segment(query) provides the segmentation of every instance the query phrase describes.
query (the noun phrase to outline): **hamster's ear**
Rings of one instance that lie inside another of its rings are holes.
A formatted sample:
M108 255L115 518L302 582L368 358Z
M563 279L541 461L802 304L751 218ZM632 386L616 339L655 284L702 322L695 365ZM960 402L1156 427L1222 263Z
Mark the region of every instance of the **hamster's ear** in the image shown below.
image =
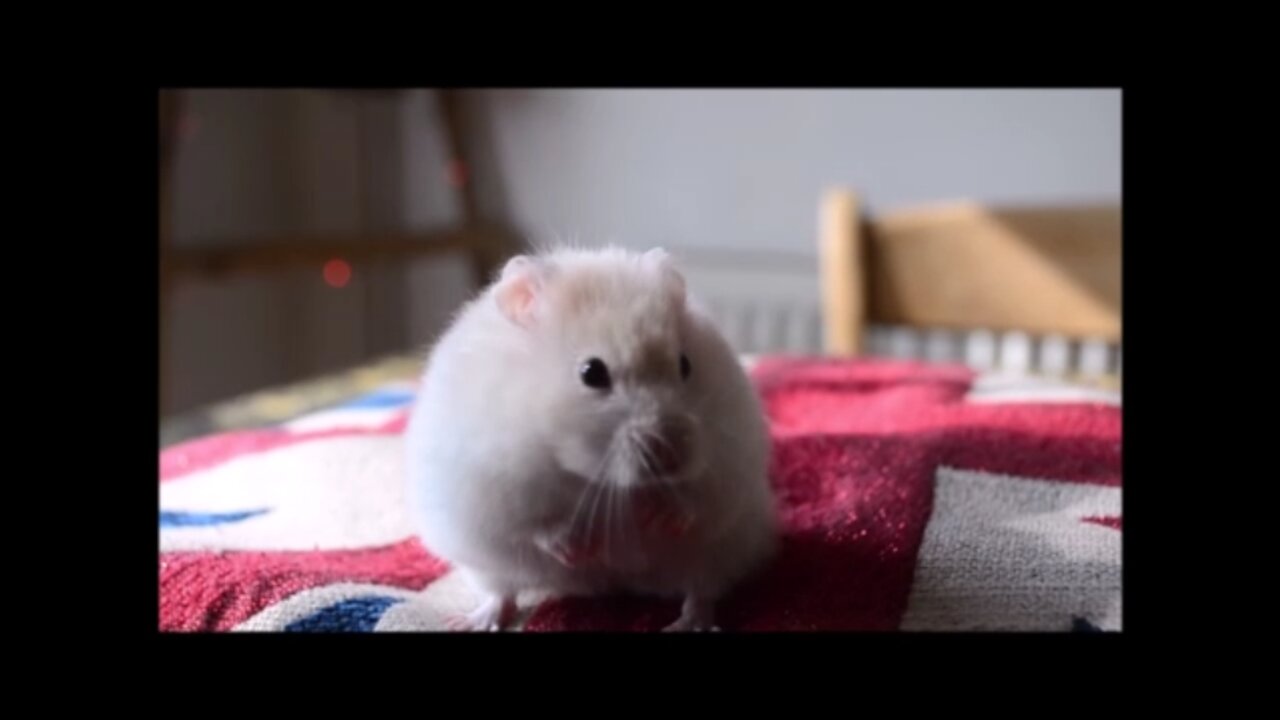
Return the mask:
M495 297L498 307L506 318L519 326L527 327L533 324L538 299L543 288L543 270L539 261L532 257L524 255L519 255L510 259L503 268L496 286Z
M653 248L643 254L643 262L659 273L660 281L672 300L682 306L686 299L686 282L669 253L664 248Z

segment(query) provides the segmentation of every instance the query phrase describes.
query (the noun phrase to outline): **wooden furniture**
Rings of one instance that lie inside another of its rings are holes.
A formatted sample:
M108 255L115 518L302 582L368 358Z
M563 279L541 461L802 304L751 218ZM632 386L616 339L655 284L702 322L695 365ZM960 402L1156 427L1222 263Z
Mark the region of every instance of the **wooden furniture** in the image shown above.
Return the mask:
M160 200L160 408L165 408L169 344L166 332L170 292L176 283L251 273L271 273L298 267L322 268L327 261L338 256L355 265L380 260L409 260L417 257L463 253L469 260L475 284L484 285L503 260L519 245L514 232L494 222L486 222L478 212L473 182L468 177L467 139L461 114L459 91L437 90L439 126L444 132L452 184L458 194L462 217L457 226L422 232L405 232L379 235L367 233L349 237L285 237L249 243L232 241L208 243L200 247L174 247L171 240L172 173L182 115L182 91L170 89L159 92Z
M1121 212L1119 206L1036 208L991 208L971 203L949 203L869 217L855 192L833 188L821 198L819 248L825 352L838 356L864 353L866 330L871 323L933 329L1019 331L1034 336L1056 335L1075 340L1102 340L1118 344L1121 337Z
M168 300L171 283L170 266L167 259L171 245L171 179L174 156L176 152L177 130L180 109L177 94L173 92L161 92L159 96L158 119L158 168L159 212L158 235L159 271L158 287L159 291L159 350L158 367L160 376L159 389L159 410L162 415L167 401L167 384L165 380L165 370L168 366Z

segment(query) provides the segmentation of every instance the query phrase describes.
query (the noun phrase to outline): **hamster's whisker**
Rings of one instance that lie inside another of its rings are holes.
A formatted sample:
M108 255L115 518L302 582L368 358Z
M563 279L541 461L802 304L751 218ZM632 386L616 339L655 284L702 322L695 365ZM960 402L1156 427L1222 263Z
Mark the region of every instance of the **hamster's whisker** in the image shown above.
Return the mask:
M689 507L689 502L675 482L663 475L654 473L659 482L659 486L668 494L679 512L686 518L692 518L692 512ZM652 440L670 446L665 440L653 433L642 430L637 430L638 435L634 441L634 447L641 456L644 464L651 472L655 466L652 453L647 446L646 440Z
M588 481L583 484L582 489L579 494L572 514L570 519L569 530L569 534L571 541L576 539L579 534L580 526L587 497L596 491L596 483Z
M624 547L629 550L636 547L636 540L639 533L633 504L634 496L633 489L619 490L619 500L618 498L620 532Z
M611 443L597 467L595 471L585 484L574 511L570 524L571 532L578 533L583 510L587 508L586 497L590 495L590 508L587 512L585 517L587 525L584 539L589 543L595 542L600 501L609 484L604 478L621 447L618 443Z
M631 444L645 467L654 478L658 480L658 486L665 493L678 513L686 520L694 519L694 513L690 508L691 503L673 480L654 471L655 465L653 451L649 451L648 440L667 444L665 440L647 430L637 429L635 437L631 439Z
M659 465L653 452L650 448L650 443L657 443L671 450L671 445L663 438L652 431L637 429L635 434L631 439L634 450L639 454L646 469L653 475L661 477L659 471Z
M594 483L593 494L593 498L591 504L591 508L587 517L588 528L587 526L586 540L589 546L593 546L596 540L598 512L600 501L606 490L606 486L601 483Z
M645 470L651 474L656 474L657 470L657 466L656 459L647 446L646 440L653 438L655 437L643 430L637 429L634 435L627 437L631 450L638 455Z
M614 516L616 505L616 497L615 486L610 483L605 483L607 499L604 514L605 542L604 542L606 562L612 563L613 559L614 541L613 537L615 521Z

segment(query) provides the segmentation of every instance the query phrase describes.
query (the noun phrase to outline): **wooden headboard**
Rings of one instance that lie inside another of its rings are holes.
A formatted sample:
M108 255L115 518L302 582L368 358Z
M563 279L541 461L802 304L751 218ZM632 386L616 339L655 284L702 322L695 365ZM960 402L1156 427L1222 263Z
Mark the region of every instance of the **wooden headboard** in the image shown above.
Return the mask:
M868 217L855 193L838 188L822 197L819 242L825 351L847 356L863 352L866 327L873 323L959 330L1021 331L1033 335L1056 335L1074 339L1099 339L1118 344L1121 336L1121 211L1119 205L1036 208L991 208L972 203L949 203Z

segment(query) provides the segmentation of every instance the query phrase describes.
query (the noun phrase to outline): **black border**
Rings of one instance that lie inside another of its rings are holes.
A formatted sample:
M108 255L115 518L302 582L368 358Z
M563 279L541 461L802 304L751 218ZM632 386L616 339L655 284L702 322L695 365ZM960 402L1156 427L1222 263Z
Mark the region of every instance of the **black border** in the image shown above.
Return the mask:
M58 168L48 176L49 187L88 202L82 213L54 205L48 213L56 225L80 223L75 259L68 264L55 248L56 275L46 285L49 296L64 292L81 300L82 317L64 317L50 339L69 341L68 368L57 370L71 379L68 401L91 407L87 418L71 420L90 447L75 451L49 436L51 459L67 455L86 464L71 481L95 496L86 510L88 524L75 531L58 528L68 565L74 563L78 595L93 594L97 608L109 608L111 627L165 637L164 653L188 647L201 653L227 653L224 662L240 663L247 643L270 643L272 636L172 635L158 633L158 537L154 525L156 453L155 415L158 338L156 331L158 263L155 250L157 86L112 88L66 115L62 132L107 158ZM1157 394L1147 354L1172 350L1154 331L1171 295L1149 287L1161 272L1140 257L1160 252L1161 239L1186 235L1168 201L1152 199L1161 179L1172 179L1152 159L1170 160L1151 110L1151 94L1121 85L1084 85L1062 87L1123 87L1124 306L1126 341L1124 452L1125 498L1124 562L1125 630L1118 634L921 635L889 634L733 635L662 636L661 643L708 643L743 647L742 642L798 644L847 641L857 654L877 657L890 647L921 651L952 643L994 645L998 654L1027 651L1039 640L1058 651L1186 626L1174 618L1163 624L1151 580L1161 559L1180 561L1162 550L1156 528L1161 503L1176 489L1186 490L1186 472L1155 470L1169 444L1153 442L1158 413L1144 410ZM536 648L570 639L507 634L487 637L455 636L432 641L414 636L350 636L320 641L299 636L284 643L313 643L384 643L344 647L382 653L399 642L417 650L414 656L459 659L467 643L480 643L480 658L499 659L484 653L485 643L537 643ZM859 85L855 87L951 87L946 85ZM748 83L723 83L704 87L755 87ZM60 247L66 239L50 238L50 248ZM446 648L424 642L464 643Z

